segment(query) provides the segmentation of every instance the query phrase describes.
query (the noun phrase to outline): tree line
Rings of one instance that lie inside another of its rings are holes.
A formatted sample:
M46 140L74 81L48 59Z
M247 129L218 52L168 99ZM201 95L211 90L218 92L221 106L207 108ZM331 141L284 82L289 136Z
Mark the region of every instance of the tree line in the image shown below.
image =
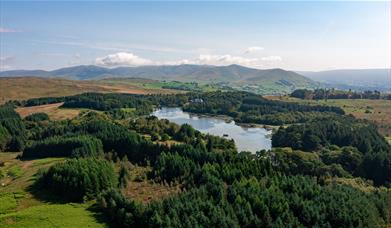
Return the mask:
M43 139L44 140L35 141L30 145L25 148L23 152L23 158L33 158L56 157L95 157L103 155L103 146L101 140L97 139L97 138L85 135L79 135L75 136L67 137L62 137L56 136Z
M294 91L289 96L302 99L315 100L340 99L386 99L390 100L391 98L391 94L383 94L380 92L375 90L373 91L362 91L364 92L348 90L348 91L343 90L329 89L317 89L313 90L303 89L298 89Z
M266 99L261 96L243 92L212 92L200 94L197 101L190 102L182 107L185 111L197 113L214 114L227 115L233 117L235 121L245 123L251 123L277 125L304 122L323 115L340 115L345 113L341 108L337 107L318 105L306 105L290 102L275 101Z

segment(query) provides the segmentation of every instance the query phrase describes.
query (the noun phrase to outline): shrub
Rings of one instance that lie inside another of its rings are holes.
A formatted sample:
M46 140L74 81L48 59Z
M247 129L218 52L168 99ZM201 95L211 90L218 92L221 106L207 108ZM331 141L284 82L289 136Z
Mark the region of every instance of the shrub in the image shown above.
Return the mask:
M49 116L45 113L35 113L33 114L32 114L28 116L25 117L25 120L32 121L36 121L34 122L41 121L49 120Z

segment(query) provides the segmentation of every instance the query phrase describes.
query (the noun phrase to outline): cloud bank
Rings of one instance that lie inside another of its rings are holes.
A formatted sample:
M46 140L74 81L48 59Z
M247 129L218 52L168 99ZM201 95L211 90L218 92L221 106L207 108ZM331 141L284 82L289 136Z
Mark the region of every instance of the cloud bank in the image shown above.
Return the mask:
M200 55L194 62L194 64L198 64L217 65L227 65L236 64L249 66L254 65L258 62L258 58L246 58L238 56L224 55Z
M228 54L224 55L220 55L202 54L197 57L193 59L183 59L175 61L155 61L148 59L143 58L136 55L132 53L122 52L112 54L102 57L96 58L95 63L97 65L109 67L122 66L132 66L155 65L176 65L185 64L208 65L212 65L223 66L227 65L236 64L251 67L259 67L265 65L262 63L268 63L276 61L282 61L282 58L279 56L270 56L259 58L248 58L240 56L233 56Z

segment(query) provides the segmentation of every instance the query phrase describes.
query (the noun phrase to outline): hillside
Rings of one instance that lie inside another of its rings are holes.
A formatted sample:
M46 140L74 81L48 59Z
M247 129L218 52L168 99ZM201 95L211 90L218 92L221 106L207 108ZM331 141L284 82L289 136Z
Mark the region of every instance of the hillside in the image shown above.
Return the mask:
M365 90L370 90L391 91L391 69L348 69L344 70L335 70L314 72L304 71L298 73L316 81L322 82L327 84L331 87L342 89Z
M107 68L95 66L79 66L57 69L59 70L47 71L36 70L30 71L9 71L1 72L0 76L5 76L9 77L18 76L38 76L85 80L99 79L113 77L132 77L162 80L188 82L211 83L217 83L234 87L244 90L248 90L259 93L268 94L287 93L297 88L313 88L318 86L319 84L301 75L294 72L281 69L270 69L262 70L245 67L237 65L221 66L199 65L176 65L172 66L151 66L129 67Z
M5 77L0 79L0 104L1 104L9 100L21 100L25 99L49 96L51 97L62 96L66 96L78 94L85 92L101 92L105 93L112 92L139 94L154 93L169 93L173 91L159 88L153 88L149 85L155 82L153 81L127 80L116 82L105 80L91 80L79 81L64 79L32 77Z

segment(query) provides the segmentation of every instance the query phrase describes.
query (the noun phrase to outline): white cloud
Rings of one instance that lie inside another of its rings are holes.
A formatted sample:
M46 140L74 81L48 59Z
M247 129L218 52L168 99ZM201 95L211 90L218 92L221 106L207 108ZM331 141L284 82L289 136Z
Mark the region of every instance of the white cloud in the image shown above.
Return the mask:
M201 55L196 59L194 60L195 64L219 65L226 65L235 64L244 65L248 66L257 65L258 59L256 58L246 58L238 56L233 56L226 54L228 55Z
M264 48L262 47L257 46L253 46L251 47L247 47L249 48L245 49L244 53L247 54L255 52L264 50Z
M224 55L214 55L204 54L194 59L185 59L174 61L154 61L147 59L142 58L131 53L119 52L120 53L111 54L104 57L96 58L95 63L98 65L111 67L116 66L130 66L153 65L171 65L190 64L213 65L224 65L237 64L241 65L250 66L257 65L258 59L256 58L246 58L238 56Z
M268 56L266 57L262 57L261 60L264 61L282 61L282 57L280 56Z
M152 65L153 63L151 60L145 59L137 56L131 53L121 52L113 54L111 54L100 58L96 58L95 63L98 65L111 67L114 66L135 66L148 65Z
M0 27L0 33L13 33L18 32L18 31L10 29Z
M196 64L195 61L186 59L181 59L183 60L169 61L162 61L162 62L160 61L154 62L153 66L154 65L174 65L191 64Z
M175 65L186 64L207 65L214 65L221 66L235 64L243 65L248 66L258 66L259 64L258 65L259 60L256 58L246 58L238 56L233 56L228 54L226 55L218 55L202 54L197 57L198 58L190 59L184 59L176 61L154 62L155 65Z
M279 56L268 56L260 58L248 58L240 56L233 56L228 54L224 55L202 54L195 58L191 59L184 59L168 61L154 61L137 56L132 53L122 52L118 52L120 53L110 54L104 57L96 58L95 63L98 65L110 67L119 66L130 66L153 65L178 65L185 64L208 65L224 66L228 65L235 64L251 67L262 67L266 65L263 63L271 63L281 61L283 59Z

